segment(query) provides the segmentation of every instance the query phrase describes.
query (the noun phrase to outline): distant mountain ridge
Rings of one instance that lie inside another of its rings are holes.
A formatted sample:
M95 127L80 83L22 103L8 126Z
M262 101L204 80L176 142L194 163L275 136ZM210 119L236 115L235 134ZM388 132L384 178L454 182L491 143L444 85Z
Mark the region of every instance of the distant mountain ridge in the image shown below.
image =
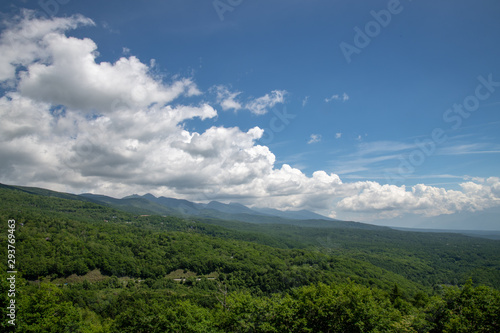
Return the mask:
M136 194L124 197L120 199L104 195L86 193L78 195L54 191L42 188L18 186L0 184L1 187L16 189L31 193L74 200L82 200L108 204L129 212L150 213L167 215L198 216L242 220L245 222L255 222L255 217L276 217L285 219L300 220L316 220L339 221L307 210L289 211L284 211L268 208L250 208L239 203L232 202L227 204L216 201L212 201L206 204L192 202L184 199L180 199L163 197L157 197L149 193L141 196Z
M267 208L251 208L255 211L263 213L267 215L271 215L289 219L295 219L308 220L315 219L335 221L339 221L340 220L333 219L307 210L289 211L283 211L275 209Z
M137 200L144 199L157 204L183 215L188 215L210 217L214 216L214 211L218 212L214 218L228 217L226 216L220 216L225 214L234 215L238 215L245 214L255 216L277 217L286 219L301 220L318 220L337 221L330 218L307 210L289 211L284 211L268 208L250 208L237 202L224 203L217 201L211 201L208 203L200 203L192 202L187 200L163 197L157 197L149 193L141 196L136 194L119 199L115 199L108 197L107 202L116 204L121 200L129 200L133 199ZM92 194L82 194L86 199L93 198L99 200L103 200L102 196L96 196Z
M330 228L350 228L373 229L384 229L381 227L357 222L336 220L315 213L307 210L291 211L283 211L275 209L265 208L250 208L239 203L232 202L227 204L216 201L212 201L208 203L196 203L183 199L179 199L163 197L157 197L149 193L141 196L136 194L119 199L86 193L80 195L86 199L108 204L120 209L135 213L150 214L170 215L187 218L211 219L233 221L262 224L282 224L311 227Z
M206 204L192 202L187 200L163 197L156 197L149 193L142 196L135 194L131 196L125 197L122 199L137 198L141 198L146 199L171 209L176 210L185 215L202 215L207 213L207 211L214 210L222 213L231 214L248 214L253 215L278 217L287 219L306 220L316 219L320 220L339 221L307 210L289 211L284 211L268 208L250 208L239 203L232 202L227 204L216 201L212 201Z
M174 216L186 218L195 218L206 222L219 220L244 222L258 224L282 224L307 227L332 228L381 229L387 228L358 222L335 220L306 210L294 211L283 211L266 208L250 208L241 204L232 202L227 204L215 201L207 203L197 203L182 199L162 197L156 197L151 194L139 195L135 194L119 199L104 195L86 193L78 195L40 188L0 184L0 188L6 188L49 197L90 202L110 206L133 214Z
M103 195L86 193L78 195L69 193L60 192L42 188L13 185L0 184L0 189L14 190L36 195L55 198L88 202L109 206L129 213L149 215L165 215L181 217L189 219L194 218L202 222L211 223L227 226L231 225L235 221L259 224L282 224L303 227L347 229L382 230L392 229L413 232L456 233L474 237L493 239L500 239L500 234L498 230L476 230L421 228L412 228L381 226L358 222L332 219L306 210L294 211L284 211L268 208L250 208L238 203L233 203L226 204L215 201L205 204L191 202L187 200L162 197L158 198L151 194L146 194L142 196L135 194L119 199Z

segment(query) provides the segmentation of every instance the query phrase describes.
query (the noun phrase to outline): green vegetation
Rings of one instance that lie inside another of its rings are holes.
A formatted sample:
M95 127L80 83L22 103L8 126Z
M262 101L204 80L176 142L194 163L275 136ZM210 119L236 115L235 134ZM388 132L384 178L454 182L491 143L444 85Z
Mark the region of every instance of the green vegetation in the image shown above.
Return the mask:
M90 202L80 197L43 190L0 186L0 255L7 259L7 220L16 219L17 312L16 317L17 331L25 332L500 332L500 242L452 234L412 233L345 222L325 227L316 222L303 226L247 223L212 219L187 219L160 215L143 216ZM12 329L6 319L8 286L6 260L2 260L0 289L1 331Z

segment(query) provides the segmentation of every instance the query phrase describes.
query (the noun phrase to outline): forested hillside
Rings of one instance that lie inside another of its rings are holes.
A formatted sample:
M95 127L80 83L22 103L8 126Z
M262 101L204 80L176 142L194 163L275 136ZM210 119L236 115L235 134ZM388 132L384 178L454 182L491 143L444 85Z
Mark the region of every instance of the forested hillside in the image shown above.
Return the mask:
M247 223L223 220L135 214L84 200L80 197L41 190L22 190L2 185L0 189L0 200L2 275L1 285L2 331L12 330L7 314L9 284L6 278L8 219L16 220L15 236L17 277L16 282L16 327L19 332L348 332L495 332L500 331L500 242L452 234L412 233L346 222L325 228L318 222L300 226Z

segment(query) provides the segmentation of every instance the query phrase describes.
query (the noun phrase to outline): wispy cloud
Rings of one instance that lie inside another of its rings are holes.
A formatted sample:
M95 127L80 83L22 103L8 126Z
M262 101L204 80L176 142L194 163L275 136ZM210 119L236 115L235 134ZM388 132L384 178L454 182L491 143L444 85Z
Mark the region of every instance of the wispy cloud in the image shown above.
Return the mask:
M355 155L363 155L376 154L374 155L385 153L393 153L415 148L417 146L413 143L409 144L407 143L395 141L374 141L372 142L364 142L359 144L357 152L353 153Z
M266 114L269 110L269 109L273 107L277 104L283 104L285 101L285 96L287 92L284 90L275 90L270 93L258 98L252 100L245 105L245 108L249 110L253 113L259 115Z
M438 174L425 174L423 175L408 175L407 179L419 180L434 179L450 179L465 180L484 181L484 179L478 179L476 178L472 179L470 177L463 175ZM341 177L344 179L369 179L386 180L385 176L376 175L376 174L371 175L363 174L365 175L353 174L346 174ZM439 183L428 184L426 185L448 184L457 184L458 182L443 182Z
M213 86L212 90L216 95L216 101L225 111L230 110L238 111L239 110L245 109L257 115L261 115L265 114L273 107L277 104L283 104L285 101L285 96L288 92L284 90L275 90L261 97L248 100L246 103L242 102L240 98L241 92L231 92L228 87L223 85Z
M372 165L379 163L384 162L391 160L397 160L399 155L383 155L381 156L363 157L359 157L345 156L334 161L334 171L338 174L348 174L362 171L366 171L370 170L376 172L376 168Z
M439 155L459 155L480 154L496 154L500 153L500 147L497 145L493 146L481 143L476 143L474 144L463 144L454 146L446 147L441 149L436 153Z
M311 134L309 139L308 144L311 144L316 143L321 141L322 137L321 135L317 134Z
M239 111L242 107L242 105L235 99L242 93L238 92L230 92L228 88L226 86L220 85L213 88L217 96L216 97L217 101L221 106L224 111L233 109L235 111Z
M417 145L394 141L382 141L364 142L360 141L364 138L360 135L355 139L360 142L356 146L355 150L343 155L339 155L331 162L334 171L338 174L342 174L343 175L369 171L372 175L381 177L383 173L388 171L388 162L391 161L397 162L404 153L414 149ZM377 179L373 177L369 177L367 178Z
M325 98L325 102L328 103L334 100L336 100L344 102L348 101L350 98L345 92L341 95L337 94L335 94L328 98Z
M309 98L309 96L307 96L303 99L302 103L302 107L305 107L307 105Z

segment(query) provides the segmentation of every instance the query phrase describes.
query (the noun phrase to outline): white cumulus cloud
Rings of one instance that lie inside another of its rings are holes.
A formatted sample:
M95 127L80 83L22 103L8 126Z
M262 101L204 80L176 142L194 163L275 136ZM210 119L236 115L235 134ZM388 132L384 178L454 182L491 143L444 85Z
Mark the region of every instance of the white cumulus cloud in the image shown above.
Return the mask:
M340 209L356 212L373 212L380 213L385 217L393 217L400 216L405 213L411 213L423 215L428 217L465 211L473 212L496 206L500 204L500 197L498 191L500 184L500 179L493 177L482 183L467 182L461 184L462 191L454 190L447 190L422 184L416 185L407 190L405 186L386 185L382 185L375 182L366 182L357 194L343 198L336 206Z
M0 182L36 186L79 193L88 191L117 196L146 192L195 200L239 200L243 203L282 209L310 209L340 218L344 213L363 212L371 216L388 217L409 213L431 216L463 211L476 211L500 205L500 182L499 178L475 179L462 183L460 190L447 190L422 184L408 188L369 182L344 183L337 174L318 170L309 175L287 164L277 166L275 156L268 147L256 143L263 135L263 129L254 127L244 131L237 127L213 126L200 133L189 131L182 125L185 120L196 118L203 120L215 118L218 112L208 103L189 103L189 97L202 94L193 78L174 77L167 81L153 75L149 66L132 55L120 58L114 62L97 62L98 46L90 39L67 36L69 31L83 25L94 25L90 19L79 16L64 18L38 19L30 12L25 12L22 16L15 18L0 35L0 82L6 87L0 99ZM261 97L242 102L239 93L220 86L216 88L217 100L224 110L248 109L255 114L264 114L276 104L285 102L286 91L275 90ZM321 140L319 135L311 135L310 143ZM366 146L367 150L381 148ZM347 95L337 99L347 100Z

